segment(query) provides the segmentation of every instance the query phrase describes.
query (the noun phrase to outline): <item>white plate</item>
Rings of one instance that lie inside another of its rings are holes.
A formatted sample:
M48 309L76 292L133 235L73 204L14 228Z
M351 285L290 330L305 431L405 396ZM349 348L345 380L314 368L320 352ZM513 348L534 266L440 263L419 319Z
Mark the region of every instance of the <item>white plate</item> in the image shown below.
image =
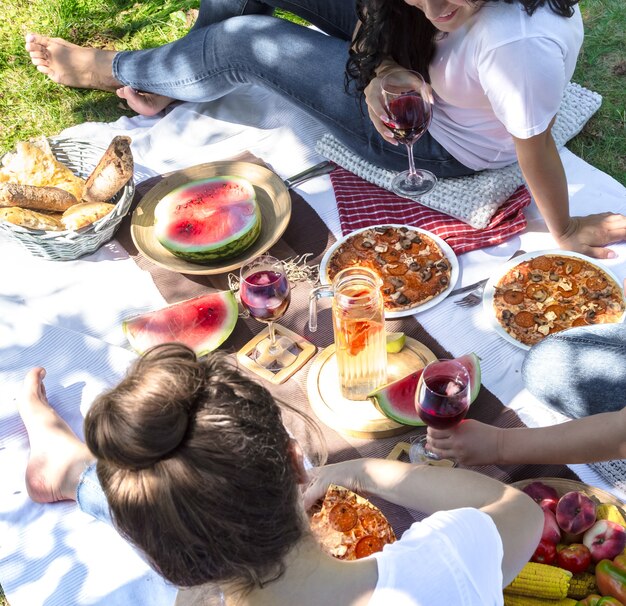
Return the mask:
M497 319L493 305L493 300L495 292L495 286L504 275L511 269L521 263L543 255L556 255L577 258L585 261L598 268L612 278L618 286L622 283L611 270L599 264L597 260L587 256L578 253L556 249L557 250L547 250L535 251L523 254L512 259L503 264L494 275L490 277L485 287L483 297L483 309L495 331L506 340L518 347L525 350L529 350L531 346L525 344L516 339L506 331ZM622 315L620 321L624 321L624 315Z
M428 309L436 305L448 296L459 278L459 264L456 255L450 246L442 239L438 236L426 230L414 226L390 223L375 225L353 231L340 239L328 249L320 263L320 268L319 272L320 280L323 284L330 284L327 274L327 267L329 259L336 249L349 238L357 234L367 230L384 227L393 227L398 228L402 227L425 235L433 239L440 247L444 255L450 263L451 269L450 281L446 289L430 300L414 308L394 311L389 311L385 310L385 319L393 319L413 315Z

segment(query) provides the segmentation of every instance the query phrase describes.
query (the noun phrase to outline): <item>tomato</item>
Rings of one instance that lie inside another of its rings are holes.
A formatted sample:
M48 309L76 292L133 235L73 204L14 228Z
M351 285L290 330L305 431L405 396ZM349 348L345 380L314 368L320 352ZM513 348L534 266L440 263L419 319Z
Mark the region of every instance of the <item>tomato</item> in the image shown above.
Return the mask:
M591 554L589 549L583 544L577 543L573 543L557 551L556 560L557 566L566 570L568 570L575 574L585 572L591 563Z
M556 549L556 545L549 541L541 540L531 558L531 562L535 562L550 565L555 563L557 555Z

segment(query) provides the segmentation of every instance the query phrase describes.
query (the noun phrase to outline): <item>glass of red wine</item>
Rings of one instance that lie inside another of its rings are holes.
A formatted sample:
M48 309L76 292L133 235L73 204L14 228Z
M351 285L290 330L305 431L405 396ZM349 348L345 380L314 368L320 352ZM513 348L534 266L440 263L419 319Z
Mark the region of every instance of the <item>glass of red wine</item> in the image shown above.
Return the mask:
M427 86L421 75L416 72L402 69L393 71L384 76L381 83L382 93L385 106L385 115L382 119L386 127L392 132L394 139L406 146L408 152L409 170L397 174L391 184L392 191L403 197L412 198L421 196L431 191L437 183L437 178L432 172L422 169L416 169L413 154L413 145L429 127L431 119L431 105L428 99Z
M469 372L463 365L454 360L438 360L430 363L424 368L416 389L415 402L417 412L422 421L428 426L438 429L449 429L461 422L466 415L469 405L471 388ZM426 435L412 444L409 451L409 459L414 462L421 462L438 461L439 457L426 448Z
M289 338L283 335L277 340L273 323L284 315L290 303L290 286L284 265L281 261L270 255L262 255L241 268L239 292L242 305L257 320L268 324L269 338L259 343L253 358L259 365L268 368L285 366L281 361L284 353L294 346L294 342Z

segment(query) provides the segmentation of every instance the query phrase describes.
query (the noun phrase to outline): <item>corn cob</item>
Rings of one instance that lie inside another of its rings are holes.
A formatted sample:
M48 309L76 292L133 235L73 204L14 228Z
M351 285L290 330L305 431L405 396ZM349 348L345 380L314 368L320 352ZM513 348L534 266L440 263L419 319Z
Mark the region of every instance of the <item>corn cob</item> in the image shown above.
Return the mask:
M539 563L528 562L517 576L504 590L505 593L534 597L553 599L559 599L566 598L572 573L560 568Z
M626 528L626 520L620 508L615 505L603 503L598 505L596 511L596 520L602 520L606 519L617 523Z
M575 599L567 598L553 600L508 594L504 594L504 606L574 606L578 603Z
M598 589L596 583L595 575L590 573L584 572L586 573L574 574L570 582L567 596L579 600L584 598L590 594L594 593L598 593Z

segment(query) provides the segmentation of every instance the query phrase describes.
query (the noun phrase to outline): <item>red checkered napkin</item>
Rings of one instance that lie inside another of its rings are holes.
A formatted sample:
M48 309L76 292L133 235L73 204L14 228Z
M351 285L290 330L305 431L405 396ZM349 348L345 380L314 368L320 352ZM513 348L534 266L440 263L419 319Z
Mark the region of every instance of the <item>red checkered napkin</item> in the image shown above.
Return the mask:
M502 243L514 235L524 230L527 224L523 209L530 204L531 198L526 186L520 186L497 211L486 228L476 229L459 220L410 200L405 199L366 181L338 166L330 175L337 202L342 231L344 235L358 229L381 224L394 223L415 226L434 233L446 241L457 254Z

